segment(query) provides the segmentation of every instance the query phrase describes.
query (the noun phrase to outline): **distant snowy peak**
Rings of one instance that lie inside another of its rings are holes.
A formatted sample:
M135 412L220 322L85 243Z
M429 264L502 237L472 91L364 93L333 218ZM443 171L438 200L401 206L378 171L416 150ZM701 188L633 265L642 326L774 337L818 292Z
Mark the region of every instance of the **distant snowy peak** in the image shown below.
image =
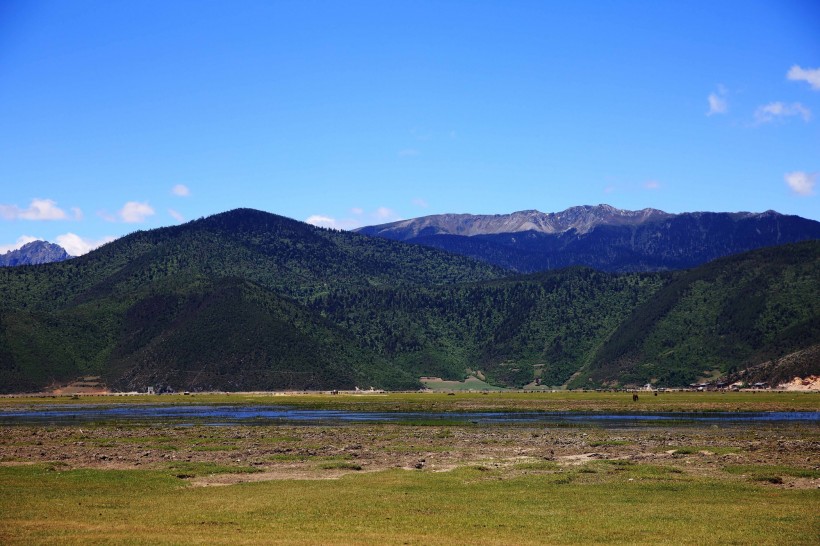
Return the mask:
M647 222L658 221L676 216L659 210L649 208L636 211L623 210L604 204L594 206L575 206L558 213L545 213L535 210L518 211L510 214L492 215L450 214L435 215L362 228L357 231L370 235L378 235L394 239L404 240L420 236L439 235L456 235L467 236L534 231L549 234L556 234L574 230L580 234L586 233L600 225L639 225Z

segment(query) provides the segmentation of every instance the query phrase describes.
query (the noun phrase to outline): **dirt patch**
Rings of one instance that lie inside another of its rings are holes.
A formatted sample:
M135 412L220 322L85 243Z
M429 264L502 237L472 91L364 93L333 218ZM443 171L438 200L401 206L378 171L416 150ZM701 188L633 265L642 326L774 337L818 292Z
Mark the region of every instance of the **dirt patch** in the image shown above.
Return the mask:
M820 391L820 376L812 375L804 378L796 377L790 381L777 386L781 389L791 391Z
M591 461L609 458L599 453L585 453L581 454L569 455L558 457L557 459L560 464L572 466L585 464Z
M0 466L53 462L59 470L80 468L165 470L196 486L211 486L271 480L337 479L348 475L397 468L421 472L445 472L466 466L513 474L532 471L549 472L552 467L570 470L606 460L666 466L696 475L746 479L724 472L728 465L771 465L817 472L820 450L820 429L804 424L751 427L700 428L696 427L609 429L490 425L484 426L420 426L364 423L333 426L175 426L169 425L56 427L0 426ZM785 477L772 487L816 488L819 480Z

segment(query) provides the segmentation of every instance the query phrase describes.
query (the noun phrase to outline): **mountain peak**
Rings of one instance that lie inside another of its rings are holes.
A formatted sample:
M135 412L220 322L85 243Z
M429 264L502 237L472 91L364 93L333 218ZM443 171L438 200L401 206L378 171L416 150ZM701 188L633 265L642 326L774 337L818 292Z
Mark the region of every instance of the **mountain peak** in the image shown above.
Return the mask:
M606 204L575 206L553 213L525 210L503 215L439 215L362 228L359 233L430 246L522 272L530 272L576 265L583 265L609 271L655 270L688 268L722 256L763 247L820 238L820 223L795 216L786 216L770 210L761 213L743 212L694 212L674 214L655 209L625 210Z
M34 265L62 261L72 258L61 246L46 241L38 240L24 244L20 249L10 251L0 255L0 266Z
M544 213L534 209L518 211L508 214L484 215L460 214L447 214L435 215L361 228L357 231L369 235L376 235L401 240L422 236L437 235L454 235L467 236L526 232L531 231L549 234L558 234L573 230L581 234L586 233L600 225L635 225L650 221L659 220L674 216L659 210L647 208L637 211L622 210L607 204L574 206L558 213Z

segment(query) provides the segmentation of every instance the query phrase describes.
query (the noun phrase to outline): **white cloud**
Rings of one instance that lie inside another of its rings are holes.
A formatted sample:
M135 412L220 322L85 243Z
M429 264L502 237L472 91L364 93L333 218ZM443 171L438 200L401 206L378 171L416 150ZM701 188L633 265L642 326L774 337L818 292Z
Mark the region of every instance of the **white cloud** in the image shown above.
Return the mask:
M109 236L104 237L98 240L92 240L83 238L71 232L57 236L55 242L66 250L66 252L72 256L78 256L83 255L111 241L115 240L115 237Z
M79 221L83 219L84 215L81 209L77 207L72 207L71 210L75 220Z
M112 215L112 214L104 210L101 210L97 212L97 216L98 216L106 221L111 222L116 222L117 220L116 216Z
M708 116L719 114L725 114L728 110L728 102L726 98L727 91L725 87L721 85L718 86L718 91L709 94L708 99L709 109L706 114Z
M179 223L181 223L185 221L185 219L183 215L177 211L173 209L168 209L168 213Z
M56 202L49 199L33 199L28 209L21 211L20 218L28 220L61 220L67 218L67 214L63 210L56 206Z
M123 222L130 223L137 223L144 222L149 216L153 216L156 212L154 210L147 202L143 203L133 202L127 202L120 211L119 215Z
M798 171L784 174L784 179L793 192L799 195L806 196L813 195L818 176L818 173L809 173Z
M785 104L781 102L773 102L757 108L755 112L755 122L758 124L767 123L793 116L801 116L806 123L811 119L811 111L806 107L800 103Z
M812 69L804 69L797 65L793 65L789 70L787 74L787 79L795 81L805 81L815 90L820 90L820 68Z
M13 220L17 218L19 214L19 207L12 205L6 205L0 204L0 217L6 220Z
M337 223L336 219L325 216L319 215L311 215L304 221L307 223L318 227L322 227L338 229Z
M35 198L31 203L27 209L21 209L16 205L0 205L0 214L4 219L11 220L20 219L37 221L42 220L62 220L69 217L63 210L58 207L55 201L48 199L43 199Z
M346 218L344 219L337 219L322 215L311 215L304 221L307 223L315 226L343 230L351 230L361 226L362 222L357 219Z
M0 254L4 254L10 251L19 249L26 244L34 241L41 240L37 237L26 235L21 235L14 244L6 245L0 245Z
M351 230L363 226L369 217L370 222L385 223L403 219L393 210L387 207L381 207L372 212L367 212L363 209L354 207L351 211L357 218L336 218L325 215L319 214L310 215L304 222L315 226L343 230Z
M649 180L651 181L647 181L644 185L644 188L650 190L655 190L660 189L661 185L659 181L653 180Z
M374 214L375 218L382 220L397 220L401 218L391 209L386 207L379 207Z
M412 203L417 206L423 208L427 208L429 205L427 201L421 198L415 198L417 199L413 199Z
M190 189L186 185L180 184L176 184L172 189L172 193L177 196L185 197L190 195Z

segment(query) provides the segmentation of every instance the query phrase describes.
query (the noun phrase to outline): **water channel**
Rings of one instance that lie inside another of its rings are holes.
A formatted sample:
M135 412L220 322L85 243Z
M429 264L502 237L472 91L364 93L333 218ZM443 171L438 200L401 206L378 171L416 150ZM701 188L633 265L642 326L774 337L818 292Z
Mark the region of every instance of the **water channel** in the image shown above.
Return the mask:
M374 412L300 409L284 406L243 406L239 405L201 406L136 405L124 404L109 406L52 405L35 408L0 410L0 425L35 425L62 426L117 423L150 425L155 424L226 426L231 425L320 424L337 423L461 424L495 424L561 426L597 426L609 428L645 426L699 426L724 425L753 426L757 424L798 423L820 425L820 412L646 412L624 413L580 412Z

